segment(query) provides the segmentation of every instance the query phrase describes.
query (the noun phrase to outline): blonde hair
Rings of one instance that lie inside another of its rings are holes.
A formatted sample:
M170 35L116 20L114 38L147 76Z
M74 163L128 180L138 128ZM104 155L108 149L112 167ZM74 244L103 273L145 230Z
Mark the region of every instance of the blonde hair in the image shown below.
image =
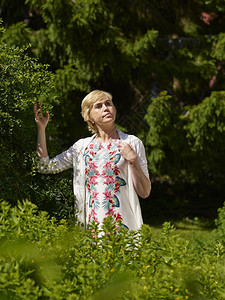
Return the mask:
M90 131L93 133L97 133L98 131L96 125L90 121L90 112L94 104L98 101L99 101L103 100L107 98L112 104L115 110L116 110L114 105L112 101L112 96L110 93L100 90L94 90L87 95L85 97L82 101L81 106L81 111L82 117L83 117L85 122L87 122L89 131Z

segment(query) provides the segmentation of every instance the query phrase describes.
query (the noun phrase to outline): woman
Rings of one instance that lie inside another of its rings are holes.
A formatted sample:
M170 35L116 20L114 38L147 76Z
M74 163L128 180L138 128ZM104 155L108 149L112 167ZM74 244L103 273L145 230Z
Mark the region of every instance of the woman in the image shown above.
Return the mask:
M101 224L104 218L109 215L113 216L115 220L120 220L124 226L131 230L138 230L143 222L141 212L138 196L145 198L149 196L151 188L151 183L149 179L147 164L144 147L141 141L137 137L123 133L115 128L114 123L116 116L116 110L113 103L111 94L98 90L94 90L84 98L81 105L83 118L88 124L88 128L94 135L77 141L76 143L67 150L53 158L49 159L46 143L45 129L49 120L49 113L44 117L41 111L41 103L39 109L34 105L35 120L38 128L37 153L40 159L38 165L38 169L40 173L57 173L69 168L73 168L73 186L78 220L86 226L90 222L94 221Z

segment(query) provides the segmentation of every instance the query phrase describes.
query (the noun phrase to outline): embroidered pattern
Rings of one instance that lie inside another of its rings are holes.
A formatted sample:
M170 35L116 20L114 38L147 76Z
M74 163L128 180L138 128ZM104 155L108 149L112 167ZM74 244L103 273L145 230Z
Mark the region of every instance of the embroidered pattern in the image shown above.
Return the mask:
M120 171L117 165L121 158L121 155L118 149L118 145L119 141L115 140L117 141L108 143L105 149L102 144L95 141L88 146L85 151L84 155L85 161L85 165L86 185L89 195L89 207L88 222L96 221L95 222L99 223L98 212L102 210L105 218L106 216L111 215L117 220L122 220L122 217L118 210L120 206L119 193L120 195L120 187L126 185L126 181L120 177ZM99 195L100 188L99 185L100 181L103 185L103 189L102 195ZM101 168L98 167L100 159L104 162Z

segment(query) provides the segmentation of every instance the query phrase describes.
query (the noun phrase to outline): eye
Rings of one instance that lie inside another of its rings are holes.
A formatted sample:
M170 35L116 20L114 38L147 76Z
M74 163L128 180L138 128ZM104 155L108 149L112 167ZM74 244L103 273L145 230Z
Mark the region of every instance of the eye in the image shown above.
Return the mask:
M109 101L108 101L104 104L107 106L111 106L111 102Z
M99 107L100 109L102 105L99 103L98 102L95 106L95 108L99 109Z

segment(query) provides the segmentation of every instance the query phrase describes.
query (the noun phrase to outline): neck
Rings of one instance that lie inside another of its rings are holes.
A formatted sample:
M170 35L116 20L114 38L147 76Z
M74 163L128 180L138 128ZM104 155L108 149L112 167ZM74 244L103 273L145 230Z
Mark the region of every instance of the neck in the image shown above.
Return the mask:
M111 139L115 139L119 138L119 136L117 131L114 127L112 128L107 130L99 129L97 136L102 142L106 143Z

